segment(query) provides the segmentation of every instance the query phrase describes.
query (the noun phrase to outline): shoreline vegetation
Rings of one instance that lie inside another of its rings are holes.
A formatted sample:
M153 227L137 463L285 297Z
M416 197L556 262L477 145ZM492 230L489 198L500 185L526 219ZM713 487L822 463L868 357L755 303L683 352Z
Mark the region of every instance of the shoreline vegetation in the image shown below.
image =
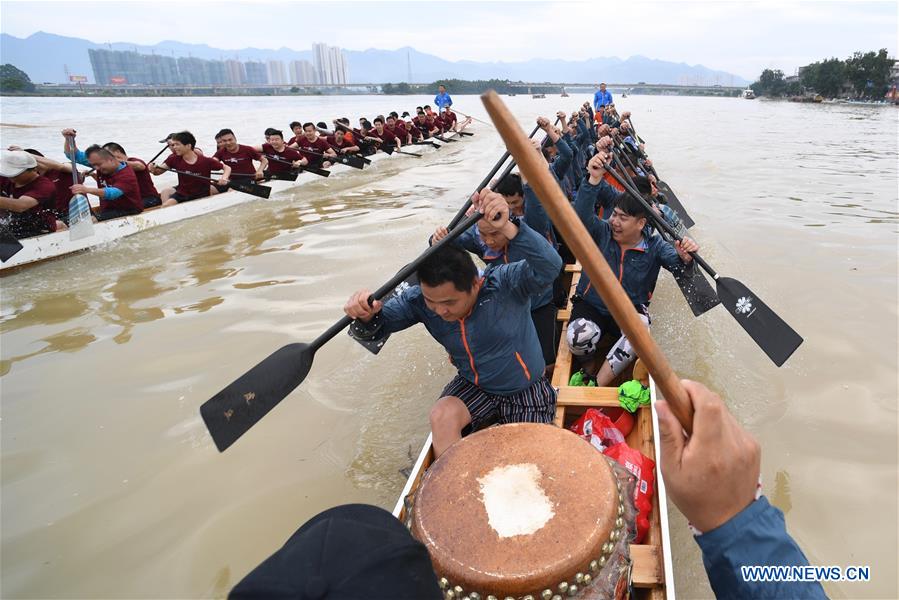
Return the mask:
M856 52L845 60L830 58L800 67L795 75L786 77L780 69L765 69L750 87L757 97L799 99L810 98L873 101L891 100L886 96L896 87L897 79L894 59L890 58L886 48L882 48L878 51ZM896 103L897 97L893 96L892 101Z

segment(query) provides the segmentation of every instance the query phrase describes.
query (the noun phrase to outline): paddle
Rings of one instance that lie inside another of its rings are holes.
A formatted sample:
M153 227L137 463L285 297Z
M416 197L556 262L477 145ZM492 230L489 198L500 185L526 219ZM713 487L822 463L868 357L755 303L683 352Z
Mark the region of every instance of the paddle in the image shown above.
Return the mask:
M764 352L778 367L782 366L803 341L802 337L794 330L743 283L735 279L720 276L698 253L692 252L693 259L716 281L717 294L723 305ZM611 174L626 190L646 205L645 201L633 190L608 166L604 165L605 170ZM682 239L664 219L658 219L657 224L675 239Z
M432 138L433 138L446 143L457 143L459 140L449 138L445 138L441 135L433 135Z
M328 170L307 165L305 166L295 167L291 170L298 172L306 171L307 172L324 177L328 177L332 173ZM270 160L284 164L294 165L292 161L281 159L275 156L266 154L265 156ZM278 179L278 177L272 177L270 173L270 178L274 179ZM295 182L296 177L290 180Z
M219 451L224 451L229 447L303 382L311 369L316 351L348 327L353 321L348 315L343 317L310 343L292 343L279 349L211 398L201 406L200 413ZM476 213L465 219L464 225L449 233L444 239L425 250L417 259L407 265L373 293L368 302L379 300L387 296L428 258L458 237L464 231L482 217L481 213Z
M395 144L384 143L381 148L383 149L388 146L392 148L392 152L395 152L399 154L411 156L418 158L422 158L424 156L421 154L415 153L402 150L396 148Z
M5 262L21 250L23 246L19 240L8 231L6 227L0 227L0 262Z
M269 172L266 176L265 180L270 181L288 181L293 182L297 179L299 175L299 170L295 171L291 171L279 172L275 173Z
M341 154L334 156L327 155L310 150L302 149L301 152L324 158L329 162L336 163L340 163L353 168L360 169L360 170L364 168L365 162L361 157L356 157L351 155Z
M691 310L696 317L700 316L715 306L720 304L720 300L700 269L695 267L671 272ZM655 223L663 238L671 244L676 239L681 239L680 235L675 238L662 229L658 222L661 218L650 208L648 201L643 203L649 218ZM628 181L626 189L632 195L637 194L638 199L642 201L643 199L633 182L627 174L619 158L615 156L614 158L621 172Z
M68 214L69 220L69 235L70 241L74 241L94 235L94 229L92 215L88 199L82 194L74 194L69 202ZM76 151L75 138L73 135L66 136L71 153L71 167L72 171L73 185L77 185L80 183L78 173L77 164L75 158Z
M255 196L268 199L272 191L270 187L239 179L230 179L228 185L232 189L246 193ZM216 179L174 169L168 169L170 172L178 174L205 180L210 182L217 183Z
M335 132L340 131L352 133L355 133L359 130L348 129L346 125L335 120ZM357 158L366 164L371 164L372 161L368 158L360 154L350 154L355 158Z
M487 122L477 118L470 115L468 115L454 108L453 107L453 111L465 117L489 126L494 127L492 123Z

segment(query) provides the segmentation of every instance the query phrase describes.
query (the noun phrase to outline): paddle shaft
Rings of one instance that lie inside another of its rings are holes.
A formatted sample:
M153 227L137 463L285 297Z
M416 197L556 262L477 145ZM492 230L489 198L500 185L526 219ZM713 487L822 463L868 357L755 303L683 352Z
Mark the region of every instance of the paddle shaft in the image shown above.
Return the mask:
M72 174L73 181L73 185L76 185L80 183L78 176L77 164L75 158L76 154L75 137L71 135L67 135L71 149L70 159Z
M490 184L490 182L505 162L511 155L507 149L497 162L480 183L474 193L478 193ZM447 228L450 230L454 229L462 219L472 203L470 196L463 206L457 213L450 222ZM505 176L509 174L516 164L513 160L498 180L501 181ZM532 138L541 128L537 124L528 136L528 139ZM558 116L556 122L560 122Z
M496 127L519 166L520 172L525 176L572 252L578 259L618 325L647 367L686 432L692 432L693 408L686 391L661 350L655 343L608 264L548 169L544 160L532 146L512 115L493 90L482 95L482 100Z

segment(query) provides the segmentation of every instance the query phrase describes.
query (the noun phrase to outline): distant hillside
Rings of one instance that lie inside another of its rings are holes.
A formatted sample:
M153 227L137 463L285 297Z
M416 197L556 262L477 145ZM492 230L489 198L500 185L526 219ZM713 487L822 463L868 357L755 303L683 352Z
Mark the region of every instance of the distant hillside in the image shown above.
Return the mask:
M578 61L555 59L537 59L521 62L499 62L449 61L406 47L395 50L370 49L363 51L346 50L350 83L373 83L407 81L407 56L411 63L414 82L423 83L445 78L474 79L506 79L536 82L597 82L601 80L620 83L698 84L745 85L749 83L739 76L698 65L675 63L638 56L628 58L604 57ZM12 64L26 72L34 82L62 83L67 81L65 67L71 75L85 75L93 83L93 75L87 51L92 47L152 53L177 57L190 56L207 59L225 59L238 57L242 60L312 60L311 50L245 48L236 50L217 49L203 44L190 44L174 41L163 41L150 47L121 42L102 44L82 39L38 32L26 38L19 38L6 34L0 35L0 62Z

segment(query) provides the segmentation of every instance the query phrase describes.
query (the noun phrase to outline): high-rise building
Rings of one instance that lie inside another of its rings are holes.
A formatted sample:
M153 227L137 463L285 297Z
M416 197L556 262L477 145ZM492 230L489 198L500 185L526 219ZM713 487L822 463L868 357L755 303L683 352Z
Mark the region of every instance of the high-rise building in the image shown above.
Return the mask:
M100 85L119 84L133 84L172 85L182 83L175 58L153 55L146 55L131 51L115 51L99 49L89 49L89 55L95 82Z
M313 84L317 83L315 70L313 64L305 60L295 60L290 62L290 84Z
M225 63L221 61L214 61L191 57L182 57L178 59L178 69L183 83L189 85L223 85L227 84L228 77L226 73Z
M232 59L225 61L225 66L229 85L233 85L238 86L246 83L246 71L243 63L237 60Z
M246 75L246 83L256 85L264 85L269 83L266 63L250 61L245 63L244 64Z
M316 73L318 78L318 83L327 84L346 84L348 80L348 72L346 59L342 50L337 47L330 47L322 43L314 43L312 49Z
M284 85L288 83L288 80L284 62L280 60L268 60L267 65L268 83L274 85Z

